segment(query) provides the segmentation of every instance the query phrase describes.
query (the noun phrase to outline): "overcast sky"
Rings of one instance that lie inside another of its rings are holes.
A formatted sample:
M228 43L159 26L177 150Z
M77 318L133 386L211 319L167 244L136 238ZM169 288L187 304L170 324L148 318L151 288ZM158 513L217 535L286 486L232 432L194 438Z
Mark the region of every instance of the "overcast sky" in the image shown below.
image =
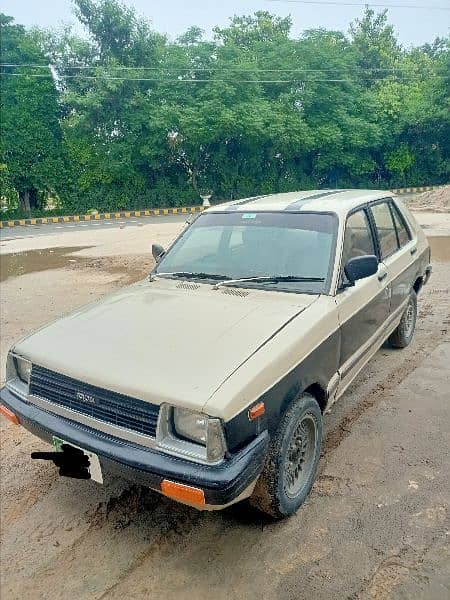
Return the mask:
M319 6L266 0L125 0L125 4L134 7L138 13L150 19L155 29L168 34L173 39L192 25L198 25L210 34L212 27L216 25L225 26L229 16L247 14L263 9L282 16L291 14L293 21L293 35L299 34L303 29L322 27L347 31L349 22L361 14L362 8L350 6ZM390 20L394 25L402 45L418 45L432 41L438 36L447 36L450 25L450 11L389 8ZM2 0L0 10L15 18L17 22L25 25L56 26L62 22L75 22L71 0ZM450 7L450 0L385 0L389 4L400 4ZM364 4L362 0L350 0L354 2ZM376 0L376 4L382 4L383 0Z

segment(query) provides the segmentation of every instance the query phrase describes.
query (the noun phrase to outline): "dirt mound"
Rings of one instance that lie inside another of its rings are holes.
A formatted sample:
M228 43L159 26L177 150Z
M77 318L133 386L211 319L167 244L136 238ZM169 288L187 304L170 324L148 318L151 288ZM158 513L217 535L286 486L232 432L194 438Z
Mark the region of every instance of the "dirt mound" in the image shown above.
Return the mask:
M423 193L409 202L408 203L408 207L414 210L426 211L425 210L436 212L450 212L450 186L446 186L435 190Z

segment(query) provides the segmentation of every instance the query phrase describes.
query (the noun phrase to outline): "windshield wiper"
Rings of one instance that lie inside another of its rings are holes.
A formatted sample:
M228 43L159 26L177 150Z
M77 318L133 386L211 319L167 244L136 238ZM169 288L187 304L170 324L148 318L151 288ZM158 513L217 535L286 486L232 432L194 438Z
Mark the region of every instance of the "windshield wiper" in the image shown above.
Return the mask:
M194 279L203 279L220 280L224 282L231 279L230 277L224 275L218 274L212 274L201 272L163 272L161 273L157 272L152 274L152 277L172 277Z
M248 278L232 279L224 280L214 285L214 289L217 289L221 286L226 285L230 285L247 282L266 283L296 282L324 282L326 278L320 277L314 277L292 276L272 275L274 276L261 276Z

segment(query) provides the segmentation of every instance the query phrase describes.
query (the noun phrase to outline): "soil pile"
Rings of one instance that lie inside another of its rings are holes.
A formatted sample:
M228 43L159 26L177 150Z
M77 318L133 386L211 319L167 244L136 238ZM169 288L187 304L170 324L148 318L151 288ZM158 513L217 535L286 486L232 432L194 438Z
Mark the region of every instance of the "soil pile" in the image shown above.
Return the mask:
M423 193L409 202L408 201L408 206L410 209L417 210L439 212L450 212L450 186L446 186L435 190Z

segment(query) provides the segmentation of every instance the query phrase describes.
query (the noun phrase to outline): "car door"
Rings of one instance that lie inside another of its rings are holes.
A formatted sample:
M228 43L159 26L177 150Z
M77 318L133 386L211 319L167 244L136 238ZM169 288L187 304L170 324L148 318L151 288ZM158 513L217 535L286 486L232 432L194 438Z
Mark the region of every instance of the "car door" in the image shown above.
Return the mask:
M378 255L376 240L370 214L367 207L355 209L347 218L345 228L341 264L341 281L336 297L341 335L340 364L340 381L338 395L342 393L362 366L378 348L377 341L389 314L390 294L390 288L387 270L384 264L380 260L378 272L372 276L358 281L353 286L349 286L345 276L344 268L347 261L354 257L366 255Z
M417 251L416 243L408 226L405 219L396 205L390 198L371 204L370 209L376 230L380 255L388 271L388 280L392 288L390 307L390 312L393 317L395 313L401 313L408 299L414 279L414 256Z

